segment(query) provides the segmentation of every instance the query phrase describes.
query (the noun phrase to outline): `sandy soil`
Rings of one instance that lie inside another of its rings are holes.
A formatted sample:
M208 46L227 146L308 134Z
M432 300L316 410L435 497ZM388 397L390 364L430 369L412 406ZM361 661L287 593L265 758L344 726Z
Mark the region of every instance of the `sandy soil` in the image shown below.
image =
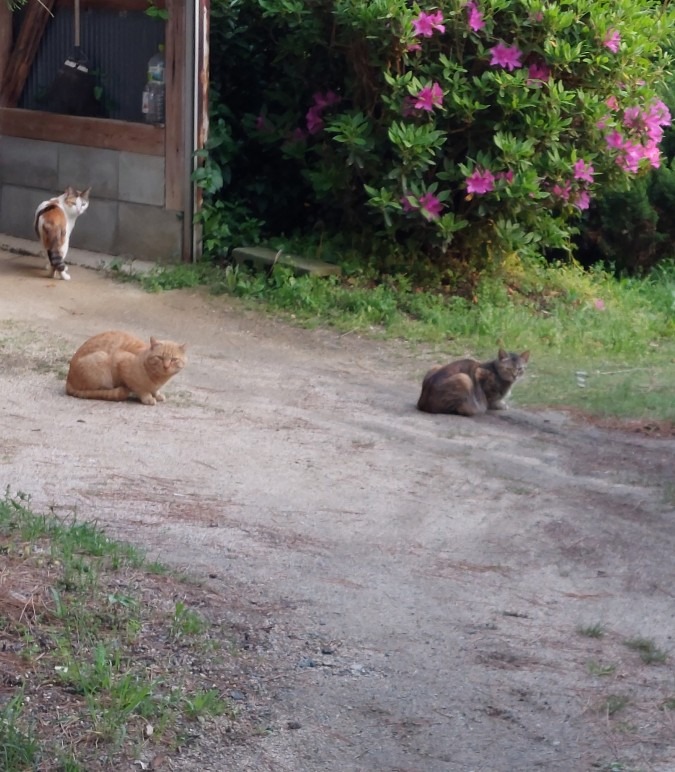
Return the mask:
M673 637L675 633L675 443L584 426L561 413L530 413L517 408L517 386L512 410L476 419L420 414L414 408L422 374L432 362L421 350L320 330L300 330L242 308L232 300L186 291L152 295L75 265L70 283L45 279L41 259L0 251L0 456L1 484L31 494L34 507L96 519L114 535L144 545L153 556L197 574L225 596L258 638L263 678L247 699L266 705L268 719L259 736L232 747L215 731L171 763L174 770L270 770L288 772L392 770L485 772L627 770L675 771L675 699ZM63 390L68 360L79 344L93 333L116 328L188 342L191 361L167 387L167 402L154 407L72 399ZM663 664L647 665L624 643L641 636L672 656ZM600 623L606 632L599 639L580 634L579 629Z

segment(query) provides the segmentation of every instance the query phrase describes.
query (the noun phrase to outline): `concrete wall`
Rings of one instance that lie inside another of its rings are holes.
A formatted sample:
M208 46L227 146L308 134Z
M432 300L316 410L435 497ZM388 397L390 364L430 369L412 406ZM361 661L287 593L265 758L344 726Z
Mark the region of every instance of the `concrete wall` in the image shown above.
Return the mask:
M182 213L164 210L164 158L136 153L82 147L60 143L26 139L0 136L0 232L23 238L34 239L33 220L36 207L44 200L60 194L68 185L81 189L92 186L89 210L78 219L71 238L73 247L116 255L167 262L181 260Z

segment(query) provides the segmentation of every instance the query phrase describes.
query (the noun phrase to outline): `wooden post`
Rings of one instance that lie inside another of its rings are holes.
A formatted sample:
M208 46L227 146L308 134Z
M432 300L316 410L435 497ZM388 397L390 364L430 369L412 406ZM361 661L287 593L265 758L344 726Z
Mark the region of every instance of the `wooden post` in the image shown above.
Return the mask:
M9 60L12 44L12 13L5 2L0 3L0 84L3 83Z
M188 3L184 0L168 0L167 5L169 17L166 27L165 44L166 111L165 178L165 205L168 210L184 211L184 177L185 159L184 118L186 111L192 113L192 104L186 104L185 93L185 61L187 54L187 45L192 42L186 40L186 15ZM190 212L184 212L185 217L191 217Z
M0 106L9 107L16 107L24 87L48 21L51 17L51 12L56 0L41 0L41 2L32 2L28 5L16 43L7 63L3 76L0 91ZM8 21L11 35L11 17Z

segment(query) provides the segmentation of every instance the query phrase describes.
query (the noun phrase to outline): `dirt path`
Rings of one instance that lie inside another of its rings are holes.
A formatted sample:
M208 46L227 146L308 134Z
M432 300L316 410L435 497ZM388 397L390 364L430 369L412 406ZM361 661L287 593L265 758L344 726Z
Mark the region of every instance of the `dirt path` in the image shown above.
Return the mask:
M675 708L673 665L675 625L675 442L607 432L574 424L561 414L530 414L517 409L476 420L419 414L413 407L428 359L404 347L321 331L299 330L243 309L233 301L188 291L151 295L75 266L71 283L46 280L36 258L0 252L0 436L1 484L31 494L36 510L50 506L102 522L114 535L140 543L164 560L210 578L209 586L236 600L237 614L252 626L276 671L253 698L267 705L268 720L259 737L231 748L215 734L173 764L180 770L270 770L286 772L394 770L484 772L627 770L675 771ZM76 400L63 395L68 358L86 337L111 327L188 342L190 364L166 389L168 401L156 407ZM640 636L672 654L665 664L647 666L624 642ZM601 639L579 634L578 627L605 626Z

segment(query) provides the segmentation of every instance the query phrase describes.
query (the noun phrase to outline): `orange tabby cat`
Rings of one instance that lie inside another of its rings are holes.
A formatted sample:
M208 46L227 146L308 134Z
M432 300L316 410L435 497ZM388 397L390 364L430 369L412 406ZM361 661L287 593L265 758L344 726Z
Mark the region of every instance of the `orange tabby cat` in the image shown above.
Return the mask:
M143 404L154 405L165 398L158 389L186 365L186 345L150 338L150 345L129 333L118 331L108 331L89 338L75 353L72 357L66 383L66 394L79 398L124 401L133 393Z
M35 214L34 227L49 260L47 267L52 278L57 271L61 279L70 280L65 260L68 252L70 236L77 218L88 208L90 188L83 191L78 191L69 186L62 195L43 202L38 206Z

